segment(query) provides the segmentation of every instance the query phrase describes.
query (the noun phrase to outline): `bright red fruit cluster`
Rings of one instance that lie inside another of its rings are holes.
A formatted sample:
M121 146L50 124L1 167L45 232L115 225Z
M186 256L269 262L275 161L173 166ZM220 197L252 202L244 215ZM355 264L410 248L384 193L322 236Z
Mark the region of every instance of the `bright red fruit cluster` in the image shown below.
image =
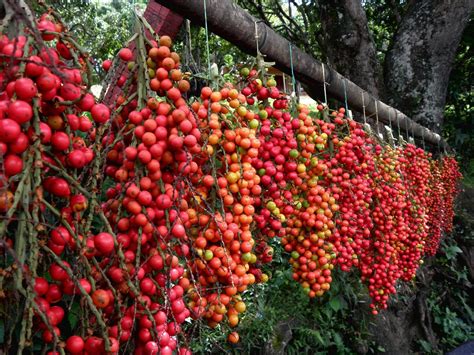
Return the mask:
M65 299L82 296L91 308L95 317L100 316L99 309L105 299L113 297L112 293L99 290L92 274L83 274L77 270L86 240L83 236L89 234L94 210L94 202L91 198L98 188L99 167L96 163L97 151L94 141L102 125L110 119L110 111L105 105L98 103L88 91L88 56L75 47L74 42L61 24L52 15L44 14L38 21L36 28L25 28L25 35L10 38L3 34L0 40L0 83L0 147L2 162L0 201L2 248L13 259L18 270L7 275L18 280L3 292L20 292L25 298L25 311L21 327L21 332L31 334L31 328L37 330L43 342L58 344L61 336L60 326L65 318L66 308ZM71 336L66 343L66 349L73 353L95 348L97 344L93 336L84 341L81 337ZM107 340L109 348L118 352L118 340L110 336ZM24 340L18 344L19 352L27 345ZM8 269L10 263L1 266ZM23 286L21 280L27 280Z
M11 256L3 267L9 284L4 294L20 293L26 302L20 326L26 337L18 343L20 351L37 341L38 334L51 354L63 349L72 354L94 354L128 352L139 354L190 354L189 339L198 320L205 320L210 327L235 328L247 307L241 295L254 284L269 280L262 267L273 260L273 245L281 245L288 254L294 277L310 297L322 296L330 288L333 268L338 266L345 271L360 269L361 280L367 284L374 314L386 307L389 295L395 293L397 280L412 280L424 254L435 254L442 234L452 229L453 203L460 175L455 159L446 156L440 163L412 143L395 147L381 143L342 110L333 111L320 104L314 111L295 103L277 88L276 81L265 76L265 68L243 70L237 84L227 83L219 88L203 87L198 98L191 98L188 74L180 72L180 56L172 50L170 37L153 38L144 27L134 36L136 50L121 48L117 59L126 69L111 82L122 90L111 107L97 102L88 91L89 58L78 49L57 19L45 14L25 36L0 38L0 147L2 164L0 201L2 248ZM65 313L75 305L77 321L65 326ZM239 342L239 333L230 330L228 340L233 343ZM108 71L113 65L107 60L102 67ZM44 43L33 41L40 35Z

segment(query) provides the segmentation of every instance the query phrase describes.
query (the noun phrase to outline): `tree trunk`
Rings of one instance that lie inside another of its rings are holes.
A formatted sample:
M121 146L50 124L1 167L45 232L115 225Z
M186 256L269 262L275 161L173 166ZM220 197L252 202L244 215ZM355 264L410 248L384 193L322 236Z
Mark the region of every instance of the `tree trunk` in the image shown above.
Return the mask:
M381 72L381 67L377 59L375 47L373 40L368 28L367 18L360 0L326 0L317 2L323 35L323 50L331 66L339 72L379 99L382 87Z
M403 17L385 62L385 82L387 90L387 100L393 105L416 121L436 132L442 131L443 115L450 72L460 40L474 6L474 0L416 0Z

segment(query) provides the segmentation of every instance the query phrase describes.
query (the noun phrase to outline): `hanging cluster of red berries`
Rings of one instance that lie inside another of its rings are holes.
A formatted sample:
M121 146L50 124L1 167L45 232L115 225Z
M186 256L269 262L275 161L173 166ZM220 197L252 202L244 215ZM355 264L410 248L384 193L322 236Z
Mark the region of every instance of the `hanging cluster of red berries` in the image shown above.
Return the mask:
M443 233L450 234L453 228L454 206L454 200L459 191L458 181L462 176L460 173L458 164L454 157L446 156L439 160L431 161L429 180L429 192L426 197L427 201L427 206L428 222L427 220L428 237L425 244L425 254L433 256L437 252Z
M97 189L98 166L93 163L96 156L94 141L98 127L110 119L110 111L105 105L98 103L88 91L88 56L80 50L61 24L51 15L45 14L38 20L36 28L25 28L25 34L10 38L3 34L0 40L0 153L2 161L0 196L2 251L18 262L19 273L6 273L10 277L20 280L3 289L3 293L19 292L26 297L25 308L34 312L26 313L21 324L22 331L31 334L31 328L38 330L43 342L58 344L61 336L60 326L64 320L66 311L65 298L84 297L93 305L99 296L92 275L77 273L79 259L66 257L80 253L85 244L84 235L91 233L89 229L92 218L90 191ZM94 349L93 341L72 336L66 341L66 349L73 353L78 353L73 349ZM118 341L112 337L108 340L110 349L118 349ZM25 341L18 343L19 350L26 346ZM22 278L28 282L25 288L21 282ZM12 265L1 265L8 270Z
M357 267L372 299L373 314L386 307L390 294L396 293L396 281L413 279L424 254L435 254L442 234L452 229L452 205L460 176L455 159L446 156L440 164L427 153L411 144L395 147L380 144L360 124L347 117L344 109L333 111L320 104L315 112L291 102L291 98L279 90L274 79L265 77L265 69L242 70L238 83L217 88L203 87L198 98L189 98L189 75L180 71L180 56L172 50L170 37L153 38L144 25L134 38L135 51L123 47L117 56L126 69L109 84L121 91L110 106L97 102L88 91L88 60L55 17L44 14L34 29L27 29L25 36L0 38L0 155L2 163L0 199L2 250L11 256L3 267L10 284L4 294L19 292L25 299L25 314L20 326L28 339L19 342L21 350L38 341L36 331L51 354L64 350L72 354L100 354L132 351L136 354L190 354L189 337L195 324L204 319L209 326L229 329L228 341L238 343L240 335L234 330L247 308L241 296L251 285L269 280L263 266L273 260L273 245L281 244L288 254L294 277L310 297L322 296L330 288L332 271L337 265L345 272ZM77 324L72 325L69 334L62 334L66 310L72 304L80 304ZM113 62L105 61L102 68L109 71Z
M261 125L258 136L261 143L258 156L251 160L261 178L262 196L257 206L257 232L262 239L280 236L285 250L291 254L290 263L294 269L293 277L301 283L306 293L311 297L320 296L330 288L333 252L331 243L326 240L331 236L335 226L332 218L338 207L335 200L325 188L318 184L318 179L329 169L323 161L318 161L317 153L326 147L328 137L334 124L311 118L307 107L299 105L297 114L294 118L288 109L288 98L273 85L277 83L272 79L267 80L265 86L257 76L257 71L253 70L248 73L247 81L248 85L242 89L248 104L259 103L259 115ZM268 102L268 98L275 99L272 103Z
M442 225L446 233L450 233L453 229L454 205L454 201L459 191L459 181L462 177L462 174L460 173L458 163L454 157L450 156L444 156L441 160L440 164L441 166L441 179L443 183L444 190L444 194L441 195L443 203L440 207L443 211Z
M107 191L107 200L102 207L117 236L117 243L122 252L111 260L114 272L122 271L119 277L113 279L121 293L128 294L127 278L138 278L140 296L153 311L162 318L139 325L136 349L148 353L149 349L158 349L162 354L176 349L176 341L169 343L163 340L182 334L181 327L186 318L204 318L212 328L225 320L229 326L235 327L246 308L239 295L250 285L268 279L256 265L257 259L251 228L255 211L255 197L261 194L260 179L249 160L258 154L260 142L256 137L256 128L246 123L253 121L253 114L239 104L245 98L230 86L214 92L208 86L202 90L201 97L190 106L182 95L189 89L189 84L179 69L179 56L170 50L170 37L163 36L143 53L146 58L146 76L143 83L139 82L140 73L129 85L138 88L143 84L151 88L146 96L129 99L124 96L118 97L116 111L120 113L113 121L111 135L102 144L110 148L107 154L106 174L114 180L114 186ZM131 61L127 48L119 53L122 60ZM260 242L259 250L272 258L269 248ZM230 341L237 339L237 333L231 333ZM124 264L129 272L123 273ZM166 289L177 290L170 294ZM134 265L142 265L137 271Z
M322 295L330 287L332 267L338 265L347 272L354 266L360 269L362 280L367 283L374 313L386 307L389 295L396 292L396 282L400 279L407 281L413 278L425 252L425 246L432 242L429 226L432 213L452 209L452 201L430 209L430 198L432 194L430 155L410 143L397 148L380 145L356 122L345 117L345 109L340 109L330 113L320 104L315 116L305 106L299 106L295 116L288 107L288 98L273 87L274 82L271 78L264 84L254 69L245 75L248 83L241 91L247 98L247 105L255 105L261 122L258 136L261 142L259 155L251 161L261 177L262 199L256 206L257 235L269 237L279 236L286 251L290 253L290 263L293 267L295 280L299 281L310 297ZM448 184L455 184L460 175L454 176Z
M437 214L452 211L452 200L449 206L444 203L436 206L430 202L434 193L430 155L410 143L397 148L376 144L357 122L344 118L344 109L332 113L336 127L330 133L333 145L323 150L323 158L329 169L318 183L329 190L340 208L335 217L336 228L330 240L334 248L335 262L343 270L348 272L353 265L361 270L361 279L368 284L369 293L373 301L371 306L375 314L381 309L386 308L389 295L396 292L396 282L400 279L407 281L414 277L422 257L427 252L424 245L432 245L434 240L439 240L441 230L434 234L430 234L430 223L435 220ZM441 181L445 184L456 184L460 176L458 172L451 181ZM457 164L452 168L457 171Z

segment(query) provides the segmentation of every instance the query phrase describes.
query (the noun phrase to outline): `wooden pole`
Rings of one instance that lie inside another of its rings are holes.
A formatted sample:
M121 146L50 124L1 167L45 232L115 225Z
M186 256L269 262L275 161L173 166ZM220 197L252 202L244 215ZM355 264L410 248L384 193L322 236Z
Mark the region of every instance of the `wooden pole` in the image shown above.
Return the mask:
M206 1L208 26L210 30L224 39L232 43L248 54L255 55L257 50L257 42L255 38L256 26L258 31L258 47L260 52L266 56L266 61L275 62L277 68L291 76L289 48L289 42L265 24L254 17L230 0L154 0L162 5L200 25L204 25L204 1ZM306 88L309 95L314 98L319 98L325 81L327 85L327 91L330 96L344 102L344 84L346 89L348 103L351 109L361 112L365 109L367 116L375 115L377 100L377 108L379 121L388 125L392 122L392 127L398 126L428 143L445 148L449 146L439 135L418 124L401 112L377 99L337 72L296 47L292 47L293 67L295 76Z

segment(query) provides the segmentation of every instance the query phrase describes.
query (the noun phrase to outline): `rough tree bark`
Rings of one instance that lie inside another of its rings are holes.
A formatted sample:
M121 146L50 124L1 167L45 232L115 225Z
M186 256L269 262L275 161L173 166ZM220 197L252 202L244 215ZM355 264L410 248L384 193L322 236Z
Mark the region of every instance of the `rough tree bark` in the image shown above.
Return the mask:
M437 132L441 130L448 83L453 61L463 32L474 6L474 0L423 0L410 2L393 39L384 64L383 83L379 63L376 57L375 47L368 28L366 15L359 0L325 0L318 2L321 24L324 31L324 50L329 62L342 74L347 76L353 81L375 95L379 94L386 101L418 122Z
M448 83L453 61L463 32L474 7L474 0L424 0L414 2L403 17L386 59L385 66L385 82L387 90L387 98L389 102L416 121L437 132L441 131Z
M380 92L382 88L381 66L377 59L374 42L368 28L367 17L360 1L356 0L326 0L316 2L319 11L323 36L322 50L332 67L351 80L376 97L380 97Z

